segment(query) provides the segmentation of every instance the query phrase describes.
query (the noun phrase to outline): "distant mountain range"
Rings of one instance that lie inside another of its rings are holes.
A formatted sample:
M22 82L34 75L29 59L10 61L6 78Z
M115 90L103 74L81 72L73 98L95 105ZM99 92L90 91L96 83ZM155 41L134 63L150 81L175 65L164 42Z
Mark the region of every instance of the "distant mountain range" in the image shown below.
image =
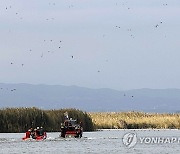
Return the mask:
M48 85L42 85L20 84L6 84L0 83L0 108L11 107L37 107L43 109L48 109L71 108L75 108L80 109L86 111L133 111L156 112L176 112L180 111L180 89L141 89L122 91L115 90L109 89L93 89L75 86Z

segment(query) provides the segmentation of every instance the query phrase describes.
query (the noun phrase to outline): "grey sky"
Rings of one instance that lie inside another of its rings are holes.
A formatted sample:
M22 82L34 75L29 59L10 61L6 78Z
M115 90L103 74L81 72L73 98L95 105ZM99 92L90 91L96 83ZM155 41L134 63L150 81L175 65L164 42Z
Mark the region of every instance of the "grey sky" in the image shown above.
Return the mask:
M89 0L51 0L47 1L41 0L33 0L29 1L19 0L1 0L0 5L0 65L0 82L5 83L20 83L74 85L95 88L109 88L121 90L127 89L146 88L180 88L180 59L180 0Z

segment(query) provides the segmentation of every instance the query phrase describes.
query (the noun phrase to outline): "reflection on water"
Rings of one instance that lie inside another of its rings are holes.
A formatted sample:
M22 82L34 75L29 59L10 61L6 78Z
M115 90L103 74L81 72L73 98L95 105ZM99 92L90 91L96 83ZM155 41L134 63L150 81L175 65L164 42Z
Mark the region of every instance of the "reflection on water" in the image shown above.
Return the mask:
M140 143L140 139L139 141L138 138L149 137L179 137L180 139L180 134L179 130L102 130L104 131L88 132L84 132L83 137L79 139L75 138L60 138L58 133L48 133L47 139L43 141L37 141L33 140L23 141L21 138L25 135L22 133L0 133L0 153L4 154L14 153L12 154L27 153L66 153L104 153L136 153L140 154L149 153L162 153L160 154L169 153L180 153L179 147L180 143L176 142L177 143L155 144L150 144ZM128 133L135 133L137 136L137 143L132 146L134 147L129 148L123 144L123 137Z

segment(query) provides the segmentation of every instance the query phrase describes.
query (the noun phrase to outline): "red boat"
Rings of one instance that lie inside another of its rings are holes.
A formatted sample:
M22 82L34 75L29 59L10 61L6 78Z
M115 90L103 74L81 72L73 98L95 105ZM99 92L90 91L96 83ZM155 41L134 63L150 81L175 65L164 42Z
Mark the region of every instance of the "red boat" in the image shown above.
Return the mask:
M47 138L47 134L46 133L42 128L41 126L40 130L38 126L37 129L31 130L33 129L29 129L26 133L25 137L22 138L22 140L35 140L39 141L43 140Z
M39 136L34 139L32 137L28 138L27 137L23 137L22 140L34 140L41 141L46 139L46 136L42 135L44 136Z
M47 137L46 132L45 134L41 136L38 136L34 139L38 141L45 140Z
M66 111L65 115L65 119L63 124L61 124L61 130L60 128L61 133L60 136L64 138L69 137L81 138L82 136L83 130L82 123L78 124L75 119L74 121L71 117L70 120Z

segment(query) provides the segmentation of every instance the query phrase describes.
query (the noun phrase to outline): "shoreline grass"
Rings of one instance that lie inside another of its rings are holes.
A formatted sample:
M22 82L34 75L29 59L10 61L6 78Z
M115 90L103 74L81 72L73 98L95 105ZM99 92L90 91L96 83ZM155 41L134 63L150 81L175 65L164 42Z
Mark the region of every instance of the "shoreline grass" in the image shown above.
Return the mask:
M165 113L159 114L161 113L153 113L135 112L92 112L87 114L91 117L94 124L95 129L180 129L180 114L169 114Z
M70 118L76 119L78 123L82 121L84 131L92 131L94 130L93 126L94 126L91 119L87 113L77 109L67 109L47 110L43 110L33 107L31 108L8 108L0 109L0 133L7 133L20 132L24 132L28 130L30 128L35 128L38 126L43 126L46 131L53 132L59 132L60 130L61 123L65 122L64 121L64 112L68 112Z
M91 131L99 129L180 129L180 114L176 113L177 114L157 113L131 112L92 112L88 113L75 109L70 109L48 110L41 110L37 108L31 107L33 108L10 108L0 109L0 126L1 124L0 132L23 132L30 127L41 126L45 127L47 131L59 131L60 124L63 122L64 116L64 112L68 112L70 117L78 120L83 122L83 127L85 131Z

